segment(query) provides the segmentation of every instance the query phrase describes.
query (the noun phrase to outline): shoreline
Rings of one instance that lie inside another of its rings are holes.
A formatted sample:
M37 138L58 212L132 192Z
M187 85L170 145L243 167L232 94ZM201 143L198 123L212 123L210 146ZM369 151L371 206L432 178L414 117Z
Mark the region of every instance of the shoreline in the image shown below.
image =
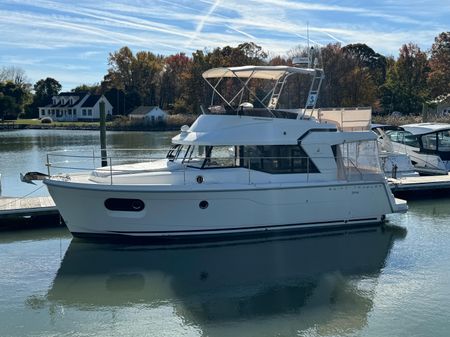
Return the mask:
M151 127L145 126L136 127L132 126L108 126L107 124L106 129L108 131L167 131L179 131L182 126ZM99 126L78 126L70 125L66 126L54 125L53 126L49 125L23 125L25 126L18 129L32 129L39 130L37 129L48 130L80 130L97 131L101 130Z

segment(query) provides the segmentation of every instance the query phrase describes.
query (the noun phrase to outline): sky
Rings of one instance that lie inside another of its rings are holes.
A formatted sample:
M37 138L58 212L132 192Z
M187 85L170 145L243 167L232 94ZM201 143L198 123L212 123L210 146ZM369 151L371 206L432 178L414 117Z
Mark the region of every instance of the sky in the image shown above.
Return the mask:
M307 45L307 25L311 44L325 45L329 43L339 42L343 45L351 43L365 43L381 54L396 56L402 44L411 42L416 43L424 50L428 50L439 32L450 31L450 0L423 1L411 0L406 1L384 0L361 1L355 0L332 1L255 0L80 0L0 0L0 67L16 66L23 69L32 84L45 77L53 77L63 85L63 90L69 90L81 84L99 83L108 70L108 55L124 46L130 47L133 52L144 50L157 54L168 55L183 52L190 56L193 51L238 44L252 41L259 45L272 56L285 55L294 47Z

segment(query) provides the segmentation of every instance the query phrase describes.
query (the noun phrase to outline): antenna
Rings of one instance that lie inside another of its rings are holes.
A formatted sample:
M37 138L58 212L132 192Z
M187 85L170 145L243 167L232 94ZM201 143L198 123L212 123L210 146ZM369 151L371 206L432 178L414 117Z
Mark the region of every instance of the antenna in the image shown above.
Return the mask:
M311 59L310 48L309 29L309 23L308 21L306 22L307 28L307 51L308 55L307 53L308 61L308 68L311 68Z

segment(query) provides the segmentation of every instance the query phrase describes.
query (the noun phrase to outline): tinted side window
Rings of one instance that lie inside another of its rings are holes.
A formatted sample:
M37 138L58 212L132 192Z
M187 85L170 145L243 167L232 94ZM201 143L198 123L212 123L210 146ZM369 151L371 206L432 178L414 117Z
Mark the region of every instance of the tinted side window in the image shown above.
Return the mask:
M298 173L319 173L319 171L314 163L300 147L296 145L276 145L272 146L244 146L241 148L242 166L252 169L275 174Z

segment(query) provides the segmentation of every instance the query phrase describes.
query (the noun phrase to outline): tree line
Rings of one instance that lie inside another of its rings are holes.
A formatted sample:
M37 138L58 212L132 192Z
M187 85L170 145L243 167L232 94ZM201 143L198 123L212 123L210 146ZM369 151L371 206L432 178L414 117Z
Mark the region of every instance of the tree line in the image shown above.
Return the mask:
M226 46L209 50L196 50L190 57L183 53L167 56L158 55L148 51L139 51L134 53L126 46L110 54L108 60L109 67L107 73L99 84L78 86L71 91L87 91L105 95L114 107L115 114L127 114L139 105L157 105L171 112L185 114L189 113L196 114L200 113L200 105L209 105L210 90L201 75L205 70L216 67L226 67L246 65L292 65L292 59L296 56L311 55L324 70L326 76L322 85L318 105L324 107L372 106L375 112L384 113L398 111L408 114L419 114L426 103L440 96L450 94L450 32L441 32L435 39L429 50L423 52L417 44L409 43L400 47L398 57L381 55L365 44L360 43L343 46L339 43L330 44L310 50L299 47L290 50L287 56L270 56L269 52L252 42L240 44L236 47ZM0 69L0 117L8 116L13 118L21 113L28 117L37 117L38 113L37 108L61 91L61 84L53 78L42 79L31 86L23 70L14 66ZM289 82L279 103L298 107L302 105L301 97L309 88L300 80L294 80ZM232 92L231 83L225 80L222 85L224 90ZM259 90L255 86L256 96Z

